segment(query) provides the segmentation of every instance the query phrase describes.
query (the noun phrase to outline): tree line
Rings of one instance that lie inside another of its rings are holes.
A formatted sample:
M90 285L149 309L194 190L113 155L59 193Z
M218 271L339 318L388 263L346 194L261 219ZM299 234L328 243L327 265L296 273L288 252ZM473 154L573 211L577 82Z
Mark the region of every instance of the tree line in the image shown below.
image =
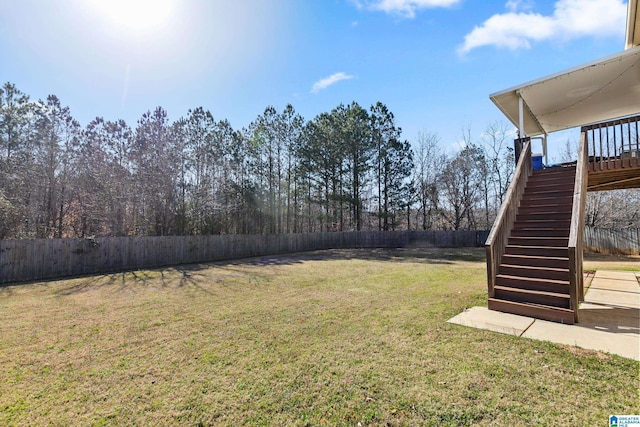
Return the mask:
M420 134L413 145L404 139L392 113L381 101L367 109L354 102L305 120L290 104L280 111L271 106L245 127L235 130L227 119L218 120L201 106L172 122L162 106L143 114L133 128L123 120L108 121L98 117L83 128L55 95L36 101L8 82L0 88L0 238L47 238L104 236L285 233L329 231L416 229L487 229L491 225L508 186L515 165L507 126L491 124L478 144L464 131L460 148L453 153L445 153L436 134Z

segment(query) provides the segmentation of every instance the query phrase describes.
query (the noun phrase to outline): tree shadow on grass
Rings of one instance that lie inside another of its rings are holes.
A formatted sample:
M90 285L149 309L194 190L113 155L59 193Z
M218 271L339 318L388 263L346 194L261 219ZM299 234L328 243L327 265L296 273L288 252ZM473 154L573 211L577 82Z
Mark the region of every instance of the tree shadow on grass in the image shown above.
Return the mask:
M132 291L137 288L144 289L193 287L207 293L212 292L202 285L202 281L213 281L224 285L224 280L218 280L214 277L199 274L211 269L219 268L240 274L246 274L245 266L263 267L284 266L319 261L357 260L384 262L414 262L435 265L450 265L459 262L485 262L485 253L483 248L439 248L409 247L407 248L333 249L264 256L229 260L170 266L137 270L131 270L109 273L0 285L0 295L11 296L13 287L37 284L45 286L56 286L64 281L66 286L58 289L55 293L62 296L102 289L111 289L115 292ZM259 280L268 280L270 276L261 274L257 268L250 273Z
M107 288L117 292L131 290L133 284L143 287L148 287L152 280L156 280L158 276L162 277L164 274L162 270L140 270L136 271L125 271L67 279L58 279L54 281L41 283L53 285L64 281L69 284L55 293L62 296Z
M457 262L485 262L485 252L483 248L438 248L408 247L406 248L376 249L333 249L309 252L292 255L295 260L304 261L354 260L365 260L389 262L416 262L432 264L453 264Z

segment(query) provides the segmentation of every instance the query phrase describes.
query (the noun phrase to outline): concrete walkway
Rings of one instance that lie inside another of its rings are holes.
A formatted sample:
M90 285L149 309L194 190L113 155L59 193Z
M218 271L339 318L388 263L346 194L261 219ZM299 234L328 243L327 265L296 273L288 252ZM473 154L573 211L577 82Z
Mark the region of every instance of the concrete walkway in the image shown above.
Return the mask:
M616 271L597 271L585 296L585 300L579 307L579 324L567 325L489 310L485 307L473 307L447 321L451 323L499 332L539 340L568 345L615 354L640 361L640 287L638 281L639 273Z

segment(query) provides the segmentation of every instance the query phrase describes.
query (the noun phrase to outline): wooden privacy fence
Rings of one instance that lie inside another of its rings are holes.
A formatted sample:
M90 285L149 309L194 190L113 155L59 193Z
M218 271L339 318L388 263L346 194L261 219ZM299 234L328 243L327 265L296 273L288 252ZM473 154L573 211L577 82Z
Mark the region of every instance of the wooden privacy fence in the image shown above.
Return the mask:
M585 251L590 252L594 252L608 254L621 254L640 255L640 229L604 229L587 227L585 230L585 238L584 243Z
M91 239L46 239L24 240L0 240L0 283L7 283L130 270L185 264L327 249L378 248L394 248L415 246L452 247L464 247L483 246L489 231L399 231L395 232L358 232L251 235L170 236L156 237L110 237Z

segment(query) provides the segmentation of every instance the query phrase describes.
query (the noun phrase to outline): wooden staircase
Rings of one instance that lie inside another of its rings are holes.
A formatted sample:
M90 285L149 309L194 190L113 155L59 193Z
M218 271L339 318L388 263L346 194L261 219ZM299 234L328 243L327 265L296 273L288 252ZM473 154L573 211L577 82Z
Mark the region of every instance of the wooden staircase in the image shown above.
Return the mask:
M516 216L514 224L498 268L492 297L487 301L489 309L570 324L574 324L575 312L571 309L570 274L570 262L568 250L576 171L576 167L563 167L534 171L528 179Z

